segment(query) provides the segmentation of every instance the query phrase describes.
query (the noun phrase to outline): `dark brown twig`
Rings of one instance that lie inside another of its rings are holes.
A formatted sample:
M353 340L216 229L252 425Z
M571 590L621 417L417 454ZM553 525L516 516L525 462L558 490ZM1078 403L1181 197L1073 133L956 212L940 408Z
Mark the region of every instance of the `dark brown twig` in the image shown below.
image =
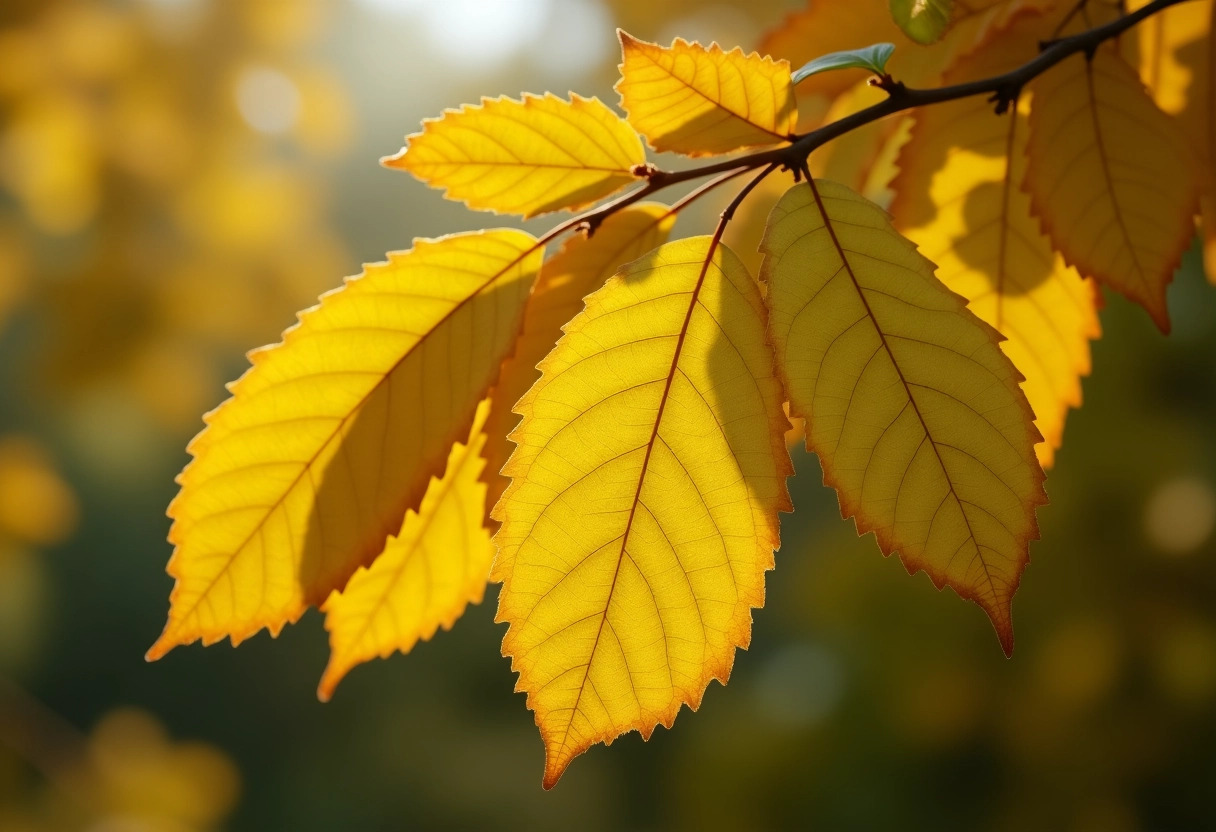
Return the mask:
M1091 56L1102 43L1118 36L1150 16L1188 0L1154 0L1132 13L1083 32L1044 43L1037 57L1009 72L988 78L931 89L912 89L893 79L884 78L879 86L889 93L885 100L804 134L795 136L790 144L751 153L731 159L678 171L666 171L649 165L644 172L646 185L558 225L540 239L542 244L582 224L591 233L611 214L673 185L719 174L732 174L708 184L708 190L742 172L771 166L797 172L804 169L810 153L826 143L870 123L902 111L979 95L989 95L998 113L1004 112L1019 96L1025 85L1066 58L1076 54Z

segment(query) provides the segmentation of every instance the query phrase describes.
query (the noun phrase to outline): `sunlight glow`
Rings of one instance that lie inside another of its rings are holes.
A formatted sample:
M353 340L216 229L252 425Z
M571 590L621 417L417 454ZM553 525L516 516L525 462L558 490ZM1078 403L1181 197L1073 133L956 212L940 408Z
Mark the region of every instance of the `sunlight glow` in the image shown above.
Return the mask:
M1209 482L1195 477L1183 477L1166 482L1157 488L1150 498L1145 511L1145 530L1150 541L1165 554L1184 555L1196 550L1206 542L1216 528L1216 493Z
M242 117L248 125L259 132L272 135L285 133L294 126L300 114L301 104L300 92L294 82L281 72L269 68L259 67L245 70L238 77L236 87L236 102Z
M611 53L615 52L617 43L614 35L611 16L600 0L563 0L555 5L548 19L542 40L544 48L533 50L530 56L533 63L556 74L566 74L587 72L607 62Z
M360 0L365 6L382 12L419 18L424 30L427 43L440 55L480 69L503 62L537 41L556 5L555 0L496 0L492 4L481 0ZM563 6L571 0L563 0Z

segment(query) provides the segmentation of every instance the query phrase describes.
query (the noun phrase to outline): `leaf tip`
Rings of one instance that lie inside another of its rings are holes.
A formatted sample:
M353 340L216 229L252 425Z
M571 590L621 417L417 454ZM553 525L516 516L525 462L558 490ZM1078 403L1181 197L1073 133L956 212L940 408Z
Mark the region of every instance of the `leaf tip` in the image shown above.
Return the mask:
M379 159L379 164L384 168L404 170L408 168L405 161L408 147L403 147L394 154L384 156Z
M1012 596L1001 600L997 600L993 603L982 603L977 601L988 616L994 628L1002 650L1006 658L1011 658L1014 650L1014 635L1012 619Z
M1011 619L1006 618L1003 624L998 624L994 623L1001 646L1006 658L1012 658L1014 647L1014 638Z
M554 788L563 775L570 762L569 757L563 760L557 755L556 751L547 746L546 749L546 761L545 770L542 781L542 786L544 790L548 791Z
M144 657L146 662L155 662L162 658L173 649L181 643L178 640L169 638L167 629L146 652Z
M1164 291L1159 303L1145 306L1155 324L1163 335L1167 336L1170 334L1172 326L1164 296Z
M318 701L322 703L326 703L330 702L338 684L342 678L342 674L334 671L332 661L329 663L323 673L316 692Z

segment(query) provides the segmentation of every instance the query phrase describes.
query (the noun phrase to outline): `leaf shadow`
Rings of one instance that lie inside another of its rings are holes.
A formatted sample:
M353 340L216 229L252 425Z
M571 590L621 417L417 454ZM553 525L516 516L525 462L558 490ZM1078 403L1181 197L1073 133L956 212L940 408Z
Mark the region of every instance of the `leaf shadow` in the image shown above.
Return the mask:
M781 393L767 340L763 305L756 281L733 251L722 245L723 263L746 283L744 293L712 262L706 286L698 291L685 326L680 352L673 362L669 387L656 430L656 439L678 462L652 458L646 474L675 508L669 508L660 524L700 604L715 599L714 589L733 584L736 598L722 606L733 616L715 623L729 639L729 650L706 655L706 684L712 677L726 683L736 647L746 647L750 637L750 608L763 605L765 572L773 567L773 551L778 544L776 511L791 511L784 479L794 474L784 439L788 424L780 407ZM622 275L627 284L656 279L657 269L634 269ZM754 523L750 534L738 535L739 514L746 509ZM769 511L774 515L770 529L759 528L757 514ZM660 572L649 578L651 583L669 580Z
M382 551L389 537L400 532L407 510L417 510L432 480L442 477L452 444L467 439L477 407L493 380L499 362L474 362L477 349L453 349L454 343L476 344L477 335L509 322L520 307L509 282L494 281L474 295L478 303L462 302L447 315L441 337L435 330L400 357L337 428L319 455L333 451L319 471L304 471L301 480L312 493L311 503L302 501L298 511L308 517L301 550L296 554L298 583L308 605L321 605L335 589L341 591L359 566L369 566ZM370 328L384 325L383 319L355 322ZM427 352L444 357L426 362ZM407 360L418 352L418 361Z
M974 188L966 195L963 212L966 231L953 240L953 251L966 265L987 279L992 290L1006 296L1020 296L1029 294L1050 278L1054 267L1054 253L1047 257L1032 248L1033 240L1028 240L1006 216L1006 212L1017 208L1016 202L1027 202L1021 194L1008 195L1005 188L1017 186L992 180ZM1002 232L999 223L1007 226Z
M705 144L704 135L713 134L714 141L700 152L694 152L687 154L693 156L710 156L733 153L752 147L785 142L788 137L770 131L739 117L732 116L723 119L723 110L714 107L680 125L675 129L657 138L661 148L651 144L651 148L657 152L671 151L686 152L679 148L695 149ZM735 120L737 128L733 134L725 130L724 124Z
M1207 82L1209 88L1207 97L1196 93L1203 91L1199 78L1193 73L1186 86L1186 105L1179 117L1184 121L1202 125L1205 115L1207 119L1216 119L1216 114L1210 111L1216 107L1210 87L1216 84L1216 79L1209 78ZM1202 67L1207 63L1210 73L1214 71L1212 65L1213 58L1208 51L1208 43L1200 32L1194 39L1176 48L1175 59L1179 64L1188 67ZM1205 114L1203 111L1205 107L1210 110Z

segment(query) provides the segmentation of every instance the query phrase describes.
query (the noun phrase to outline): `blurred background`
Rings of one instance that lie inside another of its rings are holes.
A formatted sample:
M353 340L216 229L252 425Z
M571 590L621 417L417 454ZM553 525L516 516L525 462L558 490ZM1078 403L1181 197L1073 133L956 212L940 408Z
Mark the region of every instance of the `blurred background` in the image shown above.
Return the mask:
M756 612L753 649L739 654L732 681L645 745L636 733L578 759L553 793L541 792L542 745L498 645L504 629L492 623L495 588L449 632L403 656L357 669L326 706L313 693L328 650L315 610L275 639L180 649L153 666L142 660L168 610L166 508L191 435L245 365L244 350L273 340L316 295L413 238L512 222L469 212L404 175L377 166L423 118L485 95L574 90L615 102L616 25L646 39L697 38L750 47L799 0L717 3L700 0L5 0L0 11L0 831L61 830L606 829L958 829L1165 830L1216 826L1216 432L1216 299L1192 250L1169 293L1175 334L1161 339L1145 314L1111 297L1082 411L1073 413L1040 516L1043 534L1016 599L1017 653L1006 661L982 612L906 571L841 519L815 459L795 449L794 501L764 609ZM708 200L680 220L682 233L701 233L716 207Z

